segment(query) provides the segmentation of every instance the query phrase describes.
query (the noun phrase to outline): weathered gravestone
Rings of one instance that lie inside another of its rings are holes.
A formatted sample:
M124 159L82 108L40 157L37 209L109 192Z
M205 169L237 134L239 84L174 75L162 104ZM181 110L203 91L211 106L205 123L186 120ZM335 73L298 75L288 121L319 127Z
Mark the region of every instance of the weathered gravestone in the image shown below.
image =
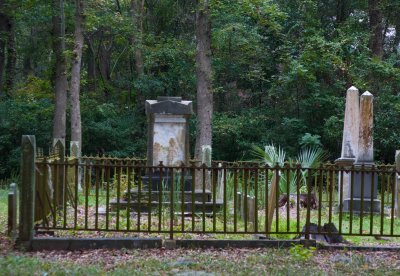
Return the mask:
M196 188L193 194L193 188L192 175L189 169L183 171L177 168L183 165L188 165L190 157L189 146L189 119L193 111L191 101L185 101L178 97L158 97L157 100L147 100L145 109L148 120L148 125L147 166L152 168L145 171L145 175L139 175L137 182L136 188L132 190L130 194L126 193L124 205L130 196L131 209L146 212L157 209L160 198L160 193L164 193L163 200L168 207L169 201L168 197L172 193L166 192L172 189L177 193L174 197L174 202L181 202L183 194L184 204L180 203L178 211L182 211L182 204L185 214L204 210L208 213L212 211L213 205L211 198L211 191ZM116 202L111 202L112 208L116 206ZM195 203L191 204L194 196ZM175 167L173 171L168 167ZM183 192L181 185L183 181ZM138 199L140 195L140 199L141 205ZM147 204L150 200L151 204Z
M180 166L183 161L186 165L190 157L189 150L189 118L193 111L191 101L184 101L179 97L158 97L158 100L146 100L146 113L149 125L148 130L147 164L150 166L158 166L160 161L162 161L164 166Z
M181 97L158 97L157 100L147 100L145 108L148 121L147 166L159 166L161 161L163 166L167 167L172 166L177 167L183 164L188 165L188 161L190 157L189 146L189 119L193 111L191 101L182 101ZM145 188L151 183L151 189L155 191L165 190L169 190L171 186L171 171L166 169L155 169L142 178L142 182ZM191 190L191 179L187 174L185 177L185 190Z
M339 166L349 168L354 164L358 150L359 124L360 109L359 106L359 91L356 87L352 86L347 90L346 97L344 120L343 137L342 144L341 157L335 161ZM339 203L345 199L350 197L350 193L351 173L342 172L343 175L338 177L339 183L339 192L342 186L343 195L341 199L339 194Z
M378 176L370 172L360 172L344 173L343 192L343 211L350 211L358 213L361 212L380 212L380 202L377 198ZM354 139L345 138L346 133L344 133L344 157L348 158L351 164L353 157L347 156L345 155L352 152L345 147L352 149L355 157L354 166L356 169L369 168L374 165L373 147L373 96L370 92L366 91L361 96L359 108L359 119L354 115L352 124L356 124L356 121L359 120L358 129L357 148L355 148L353 144L346 142L351 140L354 144ZM355 101L350 104L355 106L358 104ZM356 131L352 130L352 135L354 135Z

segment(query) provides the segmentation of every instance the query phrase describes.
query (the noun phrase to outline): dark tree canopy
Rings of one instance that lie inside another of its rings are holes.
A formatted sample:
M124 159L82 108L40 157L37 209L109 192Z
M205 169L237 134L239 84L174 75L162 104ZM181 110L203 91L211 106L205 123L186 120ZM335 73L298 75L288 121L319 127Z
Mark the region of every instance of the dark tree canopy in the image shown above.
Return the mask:
M303 143L311 144L320 143L333 160L340 156L345 93L352 84L362 91L368 90L375 95L375 125L374 140L376 161L393 161L395 150L400 148L400 16L400 2L396 0L347 1L341 0L228 0L210 0L208 17L211 25L211 82L213 107L212 130L213 159L234 160L252 158L248 155L251 145L279 144L291 155L295 154ZM144 100L163 96L179 96L197 103L196 50L196 14L199 1L172 0L64 1L0 0L0 178L8 176L18 168L20 151L19 146L22 134L34 134L40 147L48 148L52 141L54 104L58 95L54 93L60 86L70 103L72 71L76 58L74 33L78 23L83 32L82 59L80 65L80 110L82 121L83 154L107 153L115 155L144 157L146 150L146 120L144 112ZM72 107L67 103L65 128L67 146L71 140L70 117ZM192 157L196 138L196 115L191 122ZM84 3L84 13L77 17L75 3ZM67 86L62 78L67 78Z

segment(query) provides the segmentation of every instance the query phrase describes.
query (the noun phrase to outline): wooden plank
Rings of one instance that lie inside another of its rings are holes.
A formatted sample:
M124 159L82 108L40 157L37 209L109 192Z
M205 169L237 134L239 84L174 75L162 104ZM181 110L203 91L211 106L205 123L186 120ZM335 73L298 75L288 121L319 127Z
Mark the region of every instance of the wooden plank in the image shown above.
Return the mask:
M268 209L268 234L271 230L271 229L274 213L276 205L276 195L278 187L277 179L278 179L276 170L274 170L272 179L271 184L270 192L269 196Z

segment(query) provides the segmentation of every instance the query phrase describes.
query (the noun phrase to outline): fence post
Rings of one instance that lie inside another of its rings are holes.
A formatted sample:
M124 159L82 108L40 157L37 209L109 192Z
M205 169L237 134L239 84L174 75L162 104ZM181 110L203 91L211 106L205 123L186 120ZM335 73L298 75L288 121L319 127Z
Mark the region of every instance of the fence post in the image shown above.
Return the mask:
M17 213L16 215L17 209L17 187L15 183L10 184L10 191L8 194L8 236L9 236L13 239L15 239L16 235L17 217Z
M57 159L58 156L59 160L58 159L59 164L57 174L54 185L57 185L57 188L53 189L58 192L53 196L57 199L56 200L58 206L63 206L64 204L64 182L65 178L64 175L66 172L65 168L67 168L67 166L65 166L65 139L63 138L57 138L53 139L53 150L55 153Z
M400 198L399 179L400 175L397 173L396 172L395 185L395 191L393 191L395 194L395 201L394 205L395 211L395 215L398 217L396 218L400 218L399 197ZM396 150L395 158L396 166L396 171L399 172L400 170L400 150Z
M34 233L34 221L35 187L35 169L36 149L36 145L35 136L31 135L23 135L22 137L21 150L22 148L21 165L21 176L20 199L20 206L19 229L19 240L23 246L29 247Z

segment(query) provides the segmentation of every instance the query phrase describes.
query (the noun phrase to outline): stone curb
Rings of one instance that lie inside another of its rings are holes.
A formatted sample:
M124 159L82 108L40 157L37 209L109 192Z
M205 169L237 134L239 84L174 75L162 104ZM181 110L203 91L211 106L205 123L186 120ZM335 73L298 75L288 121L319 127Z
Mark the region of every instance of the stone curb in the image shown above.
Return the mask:
M339 250L358 251L399 251L400 253L400 246L362 246L348 245L350 246L342 245L331 245L317 243L317 249L320 250Z
M34 251L41 250L70 250L93 249L120 249L124 248L129 249L139 249L162 248L162 240L159 238L150 238L146 239L136 238L49 238L34 238L31 242L30 249Z
M303 242L299 240L176 240L176 247L187 248L286 248L290 247L294 244L303 244ZM316 246L316 241L309 241L311 242L310 246Z
M164 247L166 249L189 248L278 248L286 248L290 247L294 244L301 244L307 247L311 246L315 247L319 250L338 250L361 251L400 251L400 246L375 246L331 245L318 243L314 240L172 240L157 238L68 238L59 238L39 237L32 240L29 245L27 244L24 246L29 250L35 251L44 250L71 250L96 249L151 249Z

